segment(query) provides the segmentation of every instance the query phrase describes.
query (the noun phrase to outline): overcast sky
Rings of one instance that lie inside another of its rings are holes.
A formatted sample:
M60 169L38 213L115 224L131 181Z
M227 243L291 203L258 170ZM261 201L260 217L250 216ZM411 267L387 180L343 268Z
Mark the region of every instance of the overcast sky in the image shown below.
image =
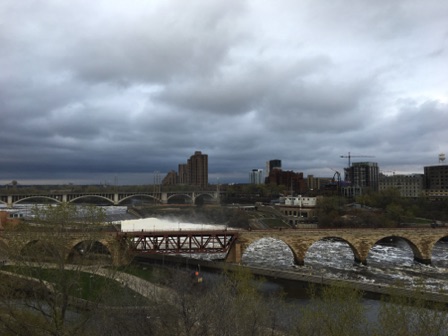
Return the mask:
M438 153L448 153L448 1L434 0L331 0L251 0L147 0L117 1L113 0L33 1L1 0L0 8L0 185L16 180L21 184L52 183L83 183L153 184L153 171L159 171L161 176L185 162L197 149L209 155L209 182L248 182L248 172L254 168L264 169L266 160L281 158L283 169L319 176L333 176L333 169L341 171L348 161L340 155L369 155L375 158L351 158L355 161L377 161L381 170L402 173L423 173L423 166L438 164Z

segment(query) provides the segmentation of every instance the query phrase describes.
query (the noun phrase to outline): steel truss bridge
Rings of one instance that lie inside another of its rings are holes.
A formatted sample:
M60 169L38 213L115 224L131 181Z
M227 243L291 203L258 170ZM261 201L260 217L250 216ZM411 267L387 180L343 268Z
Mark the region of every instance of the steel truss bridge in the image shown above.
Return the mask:
M121 232L118 236L122 246L125 245L132 254L184 254L207 253L227 253L236 241L238 237L238 232L228 230L219 231L215 230L207 231L183 231L179 231L137 232Z
M182 198L188 203L194 204L198 198L203 197L213 202L219 203L220 195L219 191L181 191L159 192L106 192L59 192L37 193L4 193L0 194L0 204L5 204L10 208L17 204L21 204L40 199L57 203L69 203L82 202L89 203L93 199L100 201L104 201L112 205L118 205L123 204L132 199L147 199L159 204L168 204L171 198Z

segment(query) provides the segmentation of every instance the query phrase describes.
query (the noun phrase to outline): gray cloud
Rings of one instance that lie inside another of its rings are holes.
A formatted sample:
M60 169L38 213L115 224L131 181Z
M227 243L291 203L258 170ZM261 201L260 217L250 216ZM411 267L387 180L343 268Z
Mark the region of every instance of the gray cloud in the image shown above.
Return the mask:
M93 182L118 179L122 183L151 183L154 170L164 173L182 163L197 149L209 154L211 180L218 177L223 182L246 182L248 169L264 167L265 161L274 158L282 159L284 168L321 176L332 176L331 167L340 170L347 163L339 157L347 153L373 155L382 169L404 172L422 172L423 166L436 163L438 153L447 151L448 93L447 89L448 5L443 2L395 1L357 2L338 0L331 3L284 1L275 4L268 1L136 1L131 4L123 1L79 1L63 2L50 0L22 2L7 0L0 5L0 122L0 183L7 183L12 179L30 183Z

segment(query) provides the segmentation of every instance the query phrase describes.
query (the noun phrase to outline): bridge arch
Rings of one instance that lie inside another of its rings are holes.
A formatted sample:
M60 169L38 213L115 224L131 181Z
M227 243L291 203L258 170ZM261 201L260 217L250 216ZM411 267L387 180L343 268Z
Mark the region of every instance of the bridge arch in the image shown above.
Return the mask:
M215 199L215 195L211 193L201 193L196 195L195 194L194 200L193 200L196 205L198 205L202 203L204 203L204 201L214 201Z
M383 235L375 240L372 240L368 247L367 255L364 257L367 259L369 253L371 252L375 245L379 244L381 242L387 242L388 240L392 241L396 240L400 240L406 243L412 251L413 257L414 260L423 263L430 263L431 256L420 248L421 246L413 241L413 239L404 235L396 234L392 234L390 235ZM435 242L430 247L434 246Z
M315 247L317 243L322 242L331 242L332 244L341 243L349 247L350 250L354 257L353 261L359 263L364 263L361 252L355 242L351 241L351 239L342 235L329 234L331 235L324 235L309 240L303 243L300 249L300 265L305 265L305 259L310 251L310 249L313 249L313 244Z
M429 247L431 250L432 251L437 243L442 242L446 242L448 246L448 233L445 234L441 234L437 237L431 243Z
M113 205L114 204L114 200L109 198L105 196L98 195L92 194L86 194L88 195L83 195L75 197L69 200L69 203L76 203L76 201L87 198L87 199L91 198L95 198L102 199L107 201Z
M288 264L287 255L290 254L291 264L295 264L297 260L297 255L295 250L289 244L289 243L280 237L262 237L245 243L241 251L242 255L242 262L247 263L251 259L254 264L263 264L258 261L258 257L268 261L270 265L279 265L284 266ZM269 250L265 245L270 245ZM264 256L261 255L264 250ZM269 256L267 259L267 253Z
M391 253L391 249L398 248L397 246L400 242L404 243L409 248L412 255L412 260L414 260L422 262L428 258L425 254L416 243L413 242L410 238L394 234L384 236L379 239L372 241L368 248L368 252L366 258L370 256L371 257L374 252L375 246L389 246L385 253Z
M431 245L431 258L434 262L433 264L437 266L439 265L443 267L448 267L448 234L444 234L446 235L441 235L439 239L436 238L434 244Z
M108 241L104 239L95 239L93 236L92 239L79 239L69 242L68 246L68 253L66 259L69 263L75 263L80 260L88 263L92 261L98 261L99 258L103 262L108 263L112 263L112 254L111 247Z
M148 198L157 201L158 203L162 203L162 201L158 198L152 195L146 194L135 194L127 196L119 200L118 204L124 203L124 202L137 197L146 198Z
M189 201L189 203L193 203L194 202L194 198L190 195L188 194L178 193L174 193L176 194L171 194L168 196L167 197L166 202L169 203L170 203L170 200L178 198Z
M25 201L33 199L43 199L53 201L53 204L58 204L62 203L62 200L58 199L57 197L53 197L41 195L32 195L34 196L29 196L21 198L12 203L14 205L22 203Z
M76 257L81 257L84 253L79 253L79 250L86 246L90 249L89 253L93 253L97 257L101 257L102 261L109 263L113 263L118 252L116 250L112 242L107 239L95 239L95 237L86 237L64 242L58 241L51 241L44 239L34 239L21 241L16 247L16 252L21 258L25 258L31 261L35 260L41 262L46 261L50 262L54 261L54 258L61 260L61 256L66 262L71 262L75 261ZM1 238L0 240L0 252L2 252L1 247L2 249ZM60 242L64 245L59 245Z

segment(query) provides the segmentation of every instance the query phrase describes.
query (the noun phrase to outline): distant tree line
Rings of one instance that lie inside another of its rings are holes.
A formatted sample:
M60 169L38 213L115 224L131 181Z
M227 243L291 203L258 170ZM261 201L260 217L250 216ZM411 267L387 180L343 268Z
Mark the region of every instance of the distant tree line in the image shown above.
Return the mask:
M398 191L394 189L389 189L377 192L371 192L358 196L354 200L357 206L349 207L349 200L343 197L335 196L325 197L319 198L317 206L317 215L319 219L319 225L323 227L396 227L414 224L426 224L429 226L431 222L437 221L448 222L448 200L432 200L424 197L416 198L401 197Z

